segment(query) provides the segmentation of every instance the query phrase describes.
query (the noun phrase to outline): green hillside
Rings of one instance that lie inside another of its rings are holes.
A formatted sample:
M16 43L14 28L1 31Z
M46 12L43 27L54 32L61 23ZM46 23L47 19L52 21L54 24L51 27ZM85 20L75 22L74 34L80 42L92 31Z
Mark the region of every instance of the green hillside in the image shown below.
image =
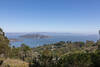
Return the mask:
M20 47L17 47L9 45L9 41L2 29L0 29L0 67L100 67L100 41L98 40L97 42L91 41L81 42L82 41L77 42L65 41L67 42L62 41L52 44L45 44L45 45L33 48L31 48L27 45L22 43Z

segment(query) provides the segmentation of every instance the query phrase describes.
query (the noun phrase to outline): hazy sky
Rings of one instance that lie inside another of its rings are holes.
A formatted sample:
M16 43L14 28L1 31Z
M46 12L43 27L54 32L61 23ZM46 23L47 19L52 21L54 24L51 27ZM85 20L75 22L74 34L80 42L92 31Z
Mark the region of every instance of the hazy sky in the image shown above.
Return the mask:
M3 28L5 32L62 32L79 33L86 33L93 34L97 33L97 31L100 25L100 0L0 0L0 27L2 27Z

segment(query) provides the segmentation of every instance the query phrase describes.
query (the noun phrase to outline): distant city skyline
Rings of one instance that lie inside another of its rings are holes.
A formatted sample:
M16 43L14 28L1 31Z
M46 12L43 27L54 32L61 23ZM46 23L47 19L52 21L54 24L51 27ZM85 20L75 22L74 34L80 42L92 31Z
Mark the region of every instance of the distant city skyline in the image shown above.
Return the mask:
M98 34L98 32L100 24L100 1L98 0L0 0L0 27L6 32L56 32L73 33L91 34Z

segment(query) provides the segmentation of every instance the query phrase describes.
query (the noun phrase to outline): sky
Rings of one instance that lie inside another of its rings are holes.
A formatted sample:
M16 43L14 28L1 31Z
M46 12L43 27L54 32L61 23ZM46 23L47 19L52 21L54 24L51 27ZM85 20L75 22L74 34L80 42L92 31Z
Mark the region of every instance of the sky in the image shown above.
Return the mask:
M0 27L6 32L62 32L75 33L92 34L96 34L97 32L100 28L100 0L0 0Z

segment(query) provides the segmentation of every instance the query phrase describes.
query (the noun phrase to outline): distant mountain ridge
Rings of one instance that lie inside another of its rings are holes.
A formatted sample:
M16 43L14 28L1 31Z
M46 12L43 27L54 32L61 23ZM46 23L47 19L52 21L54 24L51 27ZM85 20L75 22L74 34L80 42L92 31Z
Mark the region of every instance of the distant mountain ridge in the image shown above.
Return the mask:
M72 35L72 33L64 33L52 32L16 32L18 33L14 32L10 32L5 34L8 36L13 36L11 35L16 36L14 35L19 36L29 34L38 34L50 36L61 35Z
M29 34L29 35L33 34L37 34L47 36L96 36L97 37L99 35L95 34L83 34L73 33L69 33L65 32L67 33L54 32L10 32L5 34L7 35L5 36L21 36Z

